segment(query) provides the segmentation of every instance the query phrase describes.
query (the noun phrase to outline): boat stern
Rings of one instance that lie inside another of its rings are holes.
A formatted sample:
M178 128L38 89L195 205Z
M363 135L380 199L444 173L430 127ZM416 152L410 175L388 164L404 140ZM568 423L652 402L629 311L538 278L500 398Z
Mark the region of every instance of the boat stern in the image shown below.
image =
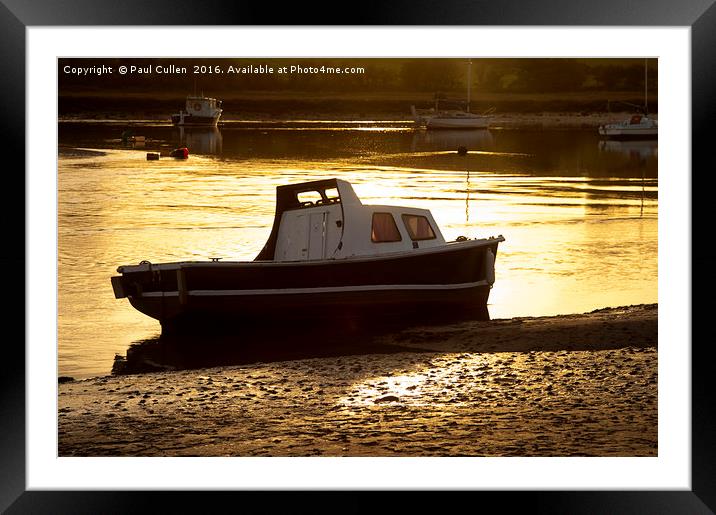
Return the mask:
M111 276L111 282L115 298L116 299L126 298L127 294L125 288L123 284L123 276Z

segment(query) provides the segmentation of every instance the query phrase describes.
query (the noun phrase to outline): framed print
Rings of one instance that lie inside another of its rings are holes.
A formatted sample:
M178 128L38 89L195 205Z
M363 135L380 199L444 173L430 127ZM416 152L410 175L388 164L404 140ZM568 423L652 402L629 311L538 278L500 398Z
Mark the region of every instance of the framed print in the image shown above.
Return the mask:
M4 260L7 269L24 269L25 302L8 302L8 319L24 318L25 352L9 347L3 393L3 508L11 512L134 509L163 490L223 491L286 490L461 490L494 499L520 491L519 500L550 512L634 511L707 512L714 509L712 421L704 344L691 345L710 305L697 295L711 284L696 281L692 245L708 215L702 174L694 190L691 168L709 169L705 122L712 110L715 8L708 2L689 1L678 13L660 3L633 7L547 2L527 11L517 2L483 6L399 4L362 13L348 24L330 13L221 3L209 10L196 3L90 4L5 1L2 7L4 140L9 153L25 156L25 175L6 191L26 191L24 207L4 203L8 230L15 240ZM19 271L8 274L10 290L20 289Z

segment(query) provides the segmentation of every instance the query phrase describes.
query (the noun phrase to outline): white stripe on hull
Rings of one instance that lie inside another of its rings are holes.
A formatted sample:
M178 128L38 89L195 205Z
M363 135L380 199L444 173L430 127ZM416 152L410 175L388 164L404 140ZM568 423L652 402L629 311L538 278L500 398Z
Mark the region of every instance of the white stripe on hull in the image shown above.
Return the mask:
M599 133L606 136L658 136L658 129L654 128L632 129L617 129L619 128L610 129L600 128Z
M362 292L400 290L454 290L465 289L488 285L486 280L476 282L442 285L431 284L393 285L369 285L338 287L296 288L276 289L214 290L189 290L186 294L194 296L237 296L260 295L279 295L323 293ZM142 297L175 297L179 295L178 291L170 291L168 292L146 292L141 294Z

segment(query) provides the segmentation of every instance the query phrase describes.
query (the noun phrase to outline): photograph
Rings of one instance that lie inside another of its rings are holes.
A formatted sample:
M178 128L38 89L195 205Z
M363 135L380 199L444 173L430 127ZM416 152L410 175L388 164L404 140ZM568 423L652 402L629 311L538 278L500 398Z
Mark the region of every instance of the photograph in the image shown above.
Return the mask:
M658 325L659 279L659 58L651 54L628 57L57 57L57 249L57 457L659 457Z
M548 2L528 11L518 2L466 6L449 0L439 11L422 4L362 9L357 20L319 9L219 3L210 10L199 4L61 2L2 0L0 23L5 157L24 160L24 174L9 173L5 209L10 236L25 230L5 251L11 290L25 287L24 301L8 303L7 320L24 319L24 347L7 342L2 394L3 433L0 511L72 513L137 512L159 501L168 511L200 511L218 498L272 497L283 491L295 512L302 496L312 511L322 493L348 493L347 511L367 511L369 491L464 492L476 500L504 500L541 513L710 513L713 508L713 427L707 339L702 338L710 276L698 273L711 254L697 249L708 220L708 174L713 158L706 145L713 96L714 0L689 0L677 10L660 0L639 5Z

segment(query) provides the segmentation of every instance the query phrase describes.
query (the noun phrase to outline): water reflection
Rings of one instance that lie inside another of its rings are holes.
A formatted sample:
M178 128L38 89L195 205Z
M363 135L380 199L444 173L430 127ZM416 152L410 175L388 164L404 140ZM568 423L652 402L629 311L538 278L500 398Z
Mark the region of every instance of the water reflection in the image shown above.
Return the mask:
M436 130L432 131L424 130L415 130L411 146L412 151L455 151L460 147L465 147L468 151L481 150L492 150L494 143L494 138L489 130Z
M656 142L606 142L602 146L595 130L554 130L425 131L391 125L368 127L334 123L315 124L300 128L277 123L260 126L245 126L241 124L226 124L216 131L185 133L200 152L189 147L191 154L220 156L225 159L262 160L277 160L315 163L317 168L334 161L427 169L489 171L499 173L524 173L549 176L642 177L642 170L636 170L628 158L630 152L635 151L646 160L644 173L646 177L657 178L657 161ZM176 128L166 125L103 123L75 123L59 123L58 134L60 144L83 148L106 149L133 148L121 145L121 135L128 129L136 135L145 137L145 150L166 153L180 144L180 134ZM461 145L471 151L462 157L455 152Z
M120 375L172 370L182 370L221 366L230 366L322 357L414 351L395 344L380 342L381 338L417 325L426 326L468 321L489 321L489 314L486 308L479 313L465 314L454 313L416 319L405 318L388 320L347 319L293 322L289 324L283 324L279 321L269 321L252 325L245 324L229 333L214 331L200 334L162 335L158 337L139 340L129 346L125 356L115 355L112 370L112 375Z
M599 144L600 150L606 152L613 152L622 154L638 161L650 158L656 158L658 153L658 143L654 140L630 141L608 140L602 140Z
M221 132L217 127L205 128L190 128L178 127L178 134L179 141L178 146L184 146L188 148L191 154L216 155L222 154L222 143L223 141Z
M644 202L648 195L647 189L647 185L651 186L650 181L646 180L648 166L650 161L656 161L658 154L658 143L654 140L637 140L629 141L607 140L601 140L599 147L601 151L621 154L623 156L628 156L630 167L634 170L641 170L641 179L640 216L644 216Z
M229 260L252 260L263 247L273 222L276 185L331 178L348 180L366 204L410 205L431 210L447 241L462 235L473 238L502 234L507 238L497 257L497 280L490 296L490 315L496 318L582 312L602 307L657 301L658 157L652 142L632 153L633 141L601 148L594 131L495 131L455 135L459 138L490 135L490 139L471 140L468 155L457 155L451 134L430 136L409 131L316 130L224 129L183 135L197 146L217 154L192 152L189 160L162 159L148 164L145 152L176 148L181 132L170 126L134 126L135 135L145 136L145 149L122 146L121 135L126 126L95 124L60 124L58 172L58 364L61 375L78 377L107 372L114 355L124 353L129 343L156 335L160 324L136 311L126 302L114 300L109 280L118 265L149 261L206 260L213 256Z

